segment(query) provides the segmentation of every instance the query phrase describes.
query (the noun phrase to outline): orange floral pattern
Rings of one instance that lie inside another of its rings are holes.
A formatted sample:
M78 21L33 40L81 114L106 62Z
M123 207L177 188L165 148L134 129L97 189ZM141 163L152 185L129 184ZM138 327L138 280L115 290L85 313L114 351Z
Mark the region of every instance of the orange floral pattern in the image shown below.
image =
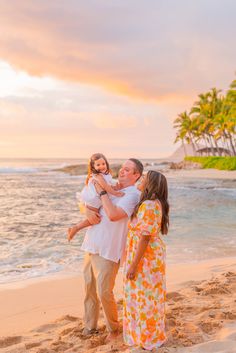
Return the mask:
M123 330L124 340L127 345L137 345L149 350L159 347L163 344L166 339L165 330L165 303L166 297L165 274L165 245L160 237L161 217L161 209L158 201L145 200L140 206L136 218L129 223L129 229L127 241L127 252L124 270L124 301ZM136 253L139 240L141 235L152 235L147 248L138 266L136 275L134 280L126 280L126 273Z

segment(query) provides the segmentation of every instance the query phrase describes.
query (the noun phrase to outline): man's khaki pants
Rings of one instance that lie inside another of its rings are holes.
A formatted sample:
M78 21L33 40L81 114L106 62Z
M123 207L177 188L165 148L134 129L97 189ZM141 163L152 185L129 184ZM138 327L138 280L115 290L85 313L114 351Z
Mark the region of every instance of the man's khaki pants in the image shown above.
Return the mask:
M84 268L85 292L84 308L85 312L84 319L86 329L96 329L98 320L100 304L99 299L100 299L105 317L107 327L110 332L118 330L118 315L116 303L114 297L113 290L115 283L115 279L119 268L119 264L109 260L105 259L97 254L85 253Z

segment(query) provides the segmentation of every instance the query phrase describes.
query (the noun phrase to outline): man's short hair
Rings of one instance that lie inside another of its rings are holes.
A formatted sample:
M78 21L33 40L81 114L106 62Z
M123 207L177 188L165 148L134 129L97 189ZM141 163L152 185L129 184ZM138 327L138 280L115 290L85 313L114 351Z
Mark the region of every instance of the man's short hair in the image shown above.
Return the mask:
M129 158L129 160L133 162L135 166L135 172L138 172L140 175L141 176L143 172L144 168L142 162L137 159L133 158Z

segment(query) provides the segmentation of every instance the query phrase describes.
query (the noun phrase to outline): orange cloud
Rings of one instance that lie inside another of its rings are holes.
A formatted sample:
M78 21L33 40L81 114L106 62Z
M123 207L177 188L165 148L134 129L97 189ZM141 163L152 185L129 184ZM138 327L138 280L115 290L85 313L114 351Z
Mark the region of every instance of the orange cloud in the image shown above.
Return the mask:
M176 13L178 22L166 16L169 12L168 4L159 7L158 2L153 1L149 8L142 2L137 6L132 7L133 14L131 19L130 15L131 5L124 3L117 5L104 2L94 2L92 8L90 3L81 1L39 2L22 0L18 2L5 1L0 3L0 20L1 24L0 41L0 57L16 67L26 71L31 75L42 76L50 76L65 80L89 84L101 87L116 94L150 102L160 102L173 96L177 97L195 93L205 86L207 90L211 86L216 73L225 82L230 82L235 66L235 53L227 43L228 37L226 32L222 42L206 35L215 26L219 27L217 17L210 27L206 24L199 26L197 36L195 27L191 23L191 18L196 18L198 11L202 13L202 6L196 7L192 10L191 6L183 8L179 5L172 4L172 11ZM227 60L227 73L221 73L222 63L222 53L226 54L230 50ZM181 16L189 19L185 29ZM224 14L222 10L220 20L224 21ZM229 30L231 37L233 32Z

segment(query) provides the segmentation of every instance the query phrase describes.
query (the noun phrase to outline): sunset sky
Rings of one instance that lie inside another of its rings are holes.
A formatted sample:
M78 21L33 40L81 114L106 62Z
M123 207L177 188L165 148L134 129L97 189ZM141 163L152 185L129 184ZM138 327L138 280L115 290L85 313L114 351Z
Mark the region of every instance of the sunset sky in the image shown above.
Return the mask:
M177 114L191 107L198 94L214 87L226 90L235 77L236 65L236 48L235 44L236 32L236 0L94 0L66 0L50 1L14 0L10 1L0 0L0 157L71 158L89 157L92 153L101 151L110 158L127 157L131 156L158 158L170 155L178 147L173 144L175 133L172 126Z

